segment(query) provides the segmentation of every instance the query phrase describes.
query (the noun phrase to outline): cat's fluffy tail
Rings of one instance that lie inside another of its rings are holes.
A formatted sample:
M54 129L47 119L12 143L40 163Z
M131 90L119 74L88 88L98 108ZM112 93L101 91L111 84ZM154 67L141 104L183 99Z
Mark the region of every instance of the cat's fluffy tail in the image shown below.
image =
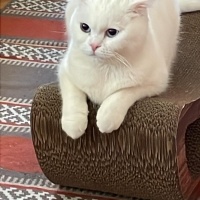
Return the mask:
M179 0L180 8L182 13L187 12L191 12L200 10L200 0Z

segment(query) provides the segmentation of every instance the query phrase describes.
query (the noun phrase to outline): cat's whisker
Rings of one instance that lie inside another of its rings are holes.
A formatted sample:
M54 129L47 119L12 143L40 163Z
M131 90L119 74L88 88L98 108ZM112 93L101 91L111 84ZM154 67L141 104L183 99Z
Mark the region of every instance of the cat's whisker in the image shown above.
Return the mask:
M117 58L117 60L124 64L124 65L130 69L132 68L131 65L127 60L128 59L126 59L122 56L116 52L115 53L115 58Z
M120 64L121 64L129 69L129 77L132 79L134 79L133 72L132 73L132 68L131 64L127 61L127 59L119 54L119 53L111 51L107 48L108 49L104 49L103 53L107 56L109 56L108 60L106 61L113 63L111 62L116 62L116 61ZM109 70L105 73L108 74Z
M108 49L104 49L104 55L109 56L109 59L111 62L115 60L116 61L117 61L125 66L131 71L131 67L132 69L131 64L126 60L128 59L126 59L118 53L117 52L113 52Z

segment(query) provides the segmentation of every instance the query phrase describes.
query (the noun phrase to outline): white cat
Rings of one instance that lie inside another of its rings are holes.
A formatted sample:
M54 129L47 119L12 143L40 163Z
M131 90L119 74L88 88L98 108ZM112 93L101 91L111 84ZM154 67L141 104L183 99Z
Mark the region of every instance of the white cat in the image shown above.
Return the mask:
M76 0L72 0L68 3L66 13L69 41L69 47L59 67L59 71L58 75L63 105L62 106L62 128L70 138L76 139L82 135L87 127L88 106L86 100L87 96L95 103L100 104L96 119L99 130L103 133L108 133L119 128L125 117L128 110L134 103L140 99L157 95L165 91L168 85L171 67L176 53L177 43L179 35L180 21L180 8L178 0Z

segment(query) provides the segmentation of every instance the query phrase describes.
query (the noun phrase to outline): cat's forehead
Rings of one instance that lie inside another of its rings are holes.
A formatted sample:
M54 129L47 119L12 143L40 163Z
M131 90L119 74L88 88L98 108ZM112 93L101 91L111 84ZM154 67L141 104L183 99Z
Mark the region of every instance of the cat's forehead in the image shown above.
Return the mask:
M127 9L129 5L129 2L130 0L98 0L83 0L86 2L82 4L84 5L92 12L96 11L94 12L98 13L98 12L102 13L111 14L117 12L122 12L122 11Z
M98 29L102 29L106 27L108 27L114 24L115 25L119 25L127 9L128 3L128 1L126 0L116 1L118 0L85 0L85 2L80 8L80 17L85 23L89 23L92 26L97 28Z

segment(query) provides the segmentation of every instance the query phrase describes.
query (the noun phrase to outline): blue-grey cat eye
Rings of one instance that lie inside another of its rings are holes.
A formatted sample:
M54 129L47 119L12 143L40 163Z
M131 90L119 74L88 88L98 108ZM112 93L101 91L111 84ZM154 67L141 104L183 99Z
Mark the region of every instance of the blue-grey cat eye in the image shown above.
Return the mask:
M81 23L80 26L81 30L86 33L89 33L91 30L89 26L85 23Z
M119 32L118 30L114 29L108 29L106 32L106 36L110 37L111 38L116 36Z

